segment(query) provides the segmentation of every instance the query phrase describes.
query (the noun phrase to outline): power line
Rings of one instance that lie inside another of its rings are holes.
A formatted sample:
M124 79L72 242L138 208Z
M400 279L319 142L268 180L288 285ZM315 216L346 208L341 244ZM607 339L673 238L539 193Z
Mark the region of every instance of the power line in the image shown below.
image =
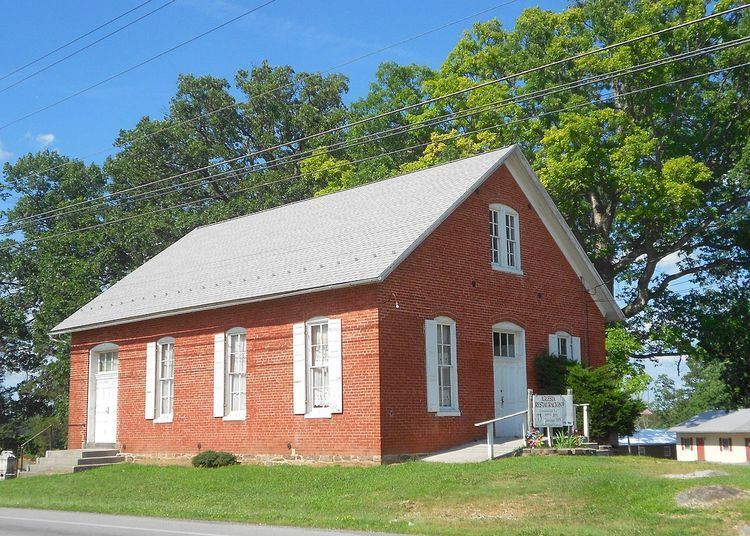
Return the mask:
M320 71L319 74L325 74L368 58L452 26L511 4L520 0L508 0L508 1L451 21L412 36L408 37L355 57ZM219 107L192 117L175 122L151 132L131 138L130 143L154 137L161 133L183 125L188 124L226 110L236 108L245 103L234 103ZM247 100L264 96L292 86L293 82L278 86L251 96ZM74 162L64 162L30 175L29 178L37 177L64 166L72 164ZM110 148L90 154L85 158L109 152ZM310 77L315 74L304 74L300 76Z
M0 76L0 81L1 81L44 59L92 34L101 29L152 2L154 0L147 0L133 8L111 19L91 30L83 34L45 54L9 72L4 75Z
M449 121L453 121L479 113L496 110L499 106L509 103L518 103L581 87L625 74L632 74L651 68L721 50L750 42L750 36L732 41L661 59L637 66L578 80L567 84L562 84L548 90L539 91L478 106L456 113L450 113L414 123L399 126L333 144L302 152L289 157L282 157L259 164L264 169L255 169L255 164L249 169L232 169L207 177L200 177L181 183L177 187L184 188L200 182L204 186L238 175L269 170L285 165L298 163L313 154L315 150L323 149L330 153L355 147L373 141L377 141L397 135L408 133ZM176 186L168 185L163 187L126 197L122 202L129 203L136 201L143 201L159 196L164 192L171 190ZM88 205L31 220L36 221L64 216L105 205L106 200L96 204ZM0 232L15 232L14 230L8 231L0 229Z
M152 15L175 2L177 0L169 0L164 4L149 12L135 19L107 34L61 58L1 89L0 94L8 90L19 85L28 80L69 59L101 42Z
M607 73L584 77L580 79L548 88L473 107L459 112L453 112L414 123L395 127L356 138L317 148L336 151L351 148L372 141L376 141L395 135L406 133L438 124L450 120L455 120L479 113L493 110L504 104L513 103L520 103L597 83L624 75L637 73L641 71L682 61L744 44L750 41L749 36L731 41L714 45L632 66ZM97 198L50 210L40 214L26 216L6 223L0 232L16 232L8 229L8 225L16 225L29 221L38 221L48 218L71 214L91 207L98 200L102 201L97 206L116 196L151 185L203 170L199 168L165 178L104 195ZM308 150L290 157L282 157L261 163L266 169L298 162L312 154L314 150ZM231 169L208 178L202 176L179 186L185 186L197 182L212 183L225 176L251 171L254 165L249 169ZM162 188L133 196L147 199L155 196L166 190L172 189L171 185ZM87 205L75 210L69 210L83 205ZM279 162L274 166L269 166L274 162Z
M208 30L159 53L143 61L100 81L75 92L61 99L27 114L0 125L0 130L4 129L47 110L59 105L126 74L156 60L180 48L198 40L218 30L275 2L277 0L267 0L267 1L251 9Z
M750 65L750 61L733 66L719 69L712 71L633 90L615 95L613 94L586 102L530 116L509 122L505 122L482 128L460 133L445 137L440 141L444 142L534 119L548 115L568 111L586 106L648 91L730 71ZM54 234L25 240L21 243L14 244L10 247L22 247L27 244L42 242L79 232L126 221L191 205L215 199L214 195L203 198L161 208L151 211L132 215ZM245 191L253 190L299 178L317 172L312 171L295 174L259 184L236 189L232 192L232 196ZM332 166L328 169L335 169L426 146L433 142L429 142L420 144ZM482 151L474 155L482 154L490 151Z

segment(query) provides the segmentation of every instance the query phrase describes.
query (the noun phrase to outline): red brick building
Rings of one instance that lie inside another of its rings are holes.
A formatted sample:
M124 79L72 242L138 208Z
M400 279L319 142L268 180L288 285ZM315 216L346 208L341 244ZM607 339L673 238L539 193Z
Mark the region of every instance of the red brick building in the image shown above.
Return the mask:
M114 444L124 452L152 456L189 455L204 449L226 450L246 456L349 457L376 461L431 452L483 436L473 423L524 409L526 388L534 388L533 358L545 350L593 365L604 363L604 322L621 319L621 312L518 148L514 146L402 176L196 229L136 270L57 326L53 333L72 333L69 448ZM519 435L522 423L510 420L498 428L498 435Z

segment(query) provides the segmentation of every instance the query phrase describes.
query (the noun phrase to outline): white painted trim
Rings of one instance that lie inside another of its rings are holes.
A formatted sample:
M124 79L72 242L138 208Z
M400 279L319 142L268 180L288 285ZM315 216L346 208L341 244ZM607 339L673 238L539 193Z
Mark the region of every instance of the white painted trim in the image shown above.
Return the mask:
M313 409L305 413L303 417L313 419L320 418L328 418L328 419L332 418L332 413L329 408L313 408Z
M441 417L456 417L461 416L461 414L460 410L440 410L435 413L436 416Z
M166 415L160 415L160 416L153 419L154 424L159 424L172 423L173 421L173 414L170 414Z
M230 413L226 415L221 419L224 421L242 421L246 420L246 411L236 411Z
M191 313L218 309L247 304L274 300L289 297L352 287L378 283L383 281L378 277L317 287L245 299L217 302L200 306L187 307L156 313L150 313L117 320L99 323L88 324L74 328L48 331L48 335L59 335L133 323L141 321L168 317Z

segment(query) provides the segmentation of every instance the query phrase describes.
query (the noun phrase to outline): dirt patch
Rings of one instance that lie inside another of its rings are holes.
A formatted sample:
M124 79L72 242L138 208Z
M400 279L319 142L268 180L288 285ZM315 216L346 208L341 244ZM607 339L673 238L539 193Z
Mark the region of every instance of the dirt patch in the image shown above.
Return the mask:
M750 493L744 490L728 486L718 485L714 486L705 486L694 488L678 493L676 497L677 505L692 508L700 508L709 507L725 501L741 499L750 497Z
M723 471L713 470L700 470L690 473L668 474L662 476L666 478L675 479L687 479L708 478L713 477L728 476L728 473Z

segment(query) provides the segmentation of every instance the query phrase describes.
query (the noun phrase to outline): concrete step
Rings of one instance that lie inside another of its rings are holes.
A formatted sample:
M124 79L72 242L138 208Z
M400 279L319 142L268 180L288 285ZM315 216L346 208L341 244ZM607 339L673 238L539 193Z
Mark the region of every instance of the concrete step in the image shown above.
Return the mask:
M87 469L111 465L124 462L125 458L119 454L118 449L99 448L97 449L85 449L53 450L47 451L46 456L38 458L36 462L28 466L28 474L45 474L78 472Z
M113 455L115 456L87 457L78 459L77 466L97 465L110 464L114 464L121 463L125 461L125 456Z
M74 467L73 470L74 474L79 472L102 467L108 467L114 464L110 463L106 463L104 464L99 464L79 465Z
M82 451L81 458L100 457L104 457L115 456L119 454L119 450L115 449L87 449Z
M43 465L33 464L28 467L28 473L68 473L73 472L73 467L75 466L64 464L47 464Z

